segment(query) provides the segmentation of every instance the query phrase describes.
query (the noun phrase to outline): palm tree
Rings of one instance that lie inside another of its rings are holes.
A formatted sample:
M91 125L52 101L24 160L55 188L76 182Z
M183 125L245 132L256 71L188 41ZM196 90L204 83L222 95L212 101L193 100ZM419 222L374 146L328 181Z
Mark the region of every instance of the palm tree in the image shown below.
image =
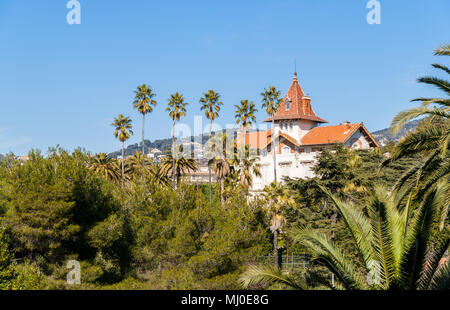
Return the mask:
M169 152L161 165L160 170L160 174L164 176L175 175L173 171L176 171L177 185L179 182L181 175L196 171L198 170L198 165L196 160L192 158L186 158L183 156L177 155L179 156L173 156L173 152ZM177 151L181 154L183 151L181 145Z
M246 151L245 147L247 142L246 141L246 134L247 130L253 122L256 122L256 118L255 114L257 110L254 103L245 99L246 100L241 100L240 105L235 105L236 109L235 113L236 123L241 124L241 128L243 132L243 143L241 147L241 155L245 155ZM244 172L244 169L241 168L241 172Z
M145 164L145 139L144 141L145 133L145 115L152 112L157 103L155 99L151 99L157 95L152 92L150 85L143 84L137 87L137 90L134 91L135 95L134 106L142 115L142 155L143 153L142 160L142 173L144 176Z
M172 154L171 159L172 157L172 167L175 167L176 154L175 153L175 130L176 122L179 121L182 117L186 115L186 107L188 103L184 101L183 95L182 95L177 92L174 94L172 94L168 100L168 106L165 110L169 112L169 115L173 121L172 136ZM172 169L172 183L175 190L177 186L176 181L176 176L175 174L177 169Z
M239 149L237 154L235 154L234 160L234 164L238 167L238 171L240 183L247 188L250 188L253 184L253 175L260 177L262 176L260 168L262 167L258 162L259 158L251 153L249 145L245 145L243 150Z
M336 275L339 281L339 285L346 289L378 289L385 290L450 289L450 262L442 260L450 244L450 239L448 231L437 236L432 236L435 231L436 219L440 212L439 207L440 201L445 199L449 184L445 182L438 182L437 186L427 193L421 202L416 202L415 211L412 215L408 209L402 205L399 193L395 191L389 193L385 188L377 187L371 196L366 211L350 203L341 200L323 188L322 189L334 204L343 218L345 224L359 253L359 260L363 270L363 274L357 264L345 255L345 250L337 246L324 234L317 232L313 229L303 228L293 232L294 241L306 246L313 255L313 260L323 266ZM250 285L270 279L275 282L289 284L282 274L276 269L272 274L265 269L255 267L250 269L243 275L241 280L244 285Z
M153 181L156 184L165 186L169 186L171 182L168 176L163 174L161 170L162 170L160 166L158 164L154 164L154 163L149 166L149 171Z
M394 118L391 125L394 133L398 132L406 122L419 117L427 116L427 126L424 126L415 132L408 135L398 144L393 154L394 159L400 158L419 151L429 151L438 148L441 150L441 156L445 157L449 145L450 135L449 125L450 107L450 98L421 98L412 99L412 102L422 102L421 106L398 113ZM450 95L450 81L436 77L426 76L418 79L418 82L433 85ZM439 48L435 51L435 55L450 55L450 44ZM450 75L450 69L443 65L435 63L433 67L443 71Z
M258 110L256 109L255 104L251 101L249 102L246 98L245 100L241 100L240 105L235 105L236 109L235 114L236 122L237 124L241 124L241 127L243 131L244 137L244 145L246 142L245 138L247 129L250 127L253 122L256 122L256 118L255 114Z
M275 128L274 121L274 117L281 103L282 99L280 98L281 94L274 86L270 86L268 90L266 88L261 94L262 98L263 105L262 103L262 108L266 108L267 115L270 115L272 122L272 126L271 143L273 152L274 179L274 182L277 182L276 165L275 139L275 135L274 128Z
M240 181L239 170L236 169L234 165L235 164L235 160L230 160L231 164L230 165L230 172L228 173L224 179L224 186L223 197L224 201L236 194L236 191L237 187L241 186Z
M424 160L411 167L399 180L395 185L395 189L399 190L404 188L404 193L409 195L411 200L415 197L422 197L427 190L434 186L441 179L448 182L450 170L450 158L447 151L449 147L450 135L450 98L416 98L411 102L421 102L421 106L404 111L396 115L392 122L392 129L394 133L398 132L406 122L419 117L426 117L414 132L408 133L395 147L390 159L386 160L383 165L409 155L419 153L423 154ZM429 76L418 78L418 82L433 85L450 95L450 81L441 78ZM445 45L435 50L435 55L442 56L450 56L450 45ZM435 63L433 67L450 75L450 69L443 65ZM441 218L441 229L448 213L444 212Z
M288 205L292 205L294 202L291 194L287 188L280 183L272 182L270 185L265 187L263 192L265 200L268 206L269 215L271 216L271 224L270 228L273 234L273 242L274 264L275 268L279 267L278 256L278 236L281 229L285 222L285 219L281 213L281 208Z
M128 157L125 162L126 168L128 172L132 175L137 175L138 171L142 169L142 162L144 162L144 170L148 170L151 163L152 162L148 159L142 156L142 152L136 151L133 155Z
M102 176L106 178L114 181L120 179L119 167L116 160L110 157L105 153L98 153L95 157L91 158L89 169Z
M232 160L227 159L227 146L231 139L227 139L227 135L221 131L215 135L210 141L210 147L213 152L214 157L208 162L209 167L212 165L218 180L220 184L220 194L222 208L225 203L225 198L224 194L225 188L225 178L231 173ZM218 150L220 152L214 152Z
M362 162L363 162L361 157L358 154L357 150L353 149L344 149L347 153L349 155L345 163L345 170L349 173L350 173L354 174L357 168L361 166ZM342 190L342 192L346 194L350 194L354 192L364 192L366 188L364 185L358 184L355 183L354 180L348 180L345 186Z
M212 132L212 125L213 121L218 117L220 111L220 107L223 103L219 100L221 95L212 90L210 90L198 101L202 104L201 109L202 111L205 110L205 115L210 122L209 133L209 138L211 138ZM209 172L209 201L210 207L212 202L212 190L211 185L212 181L211 170L210 164L208 168Z
M124 177L124 145L125 141L129 139L131 135L133 135L132 127L131 123L132 123L131 119L128 117L124 117L121 113L119 116L114 118L114 123L113 121L112 125L115 129L114 136L119 139L122 143L122 160L121 158L122 164L122 183L123 185Z

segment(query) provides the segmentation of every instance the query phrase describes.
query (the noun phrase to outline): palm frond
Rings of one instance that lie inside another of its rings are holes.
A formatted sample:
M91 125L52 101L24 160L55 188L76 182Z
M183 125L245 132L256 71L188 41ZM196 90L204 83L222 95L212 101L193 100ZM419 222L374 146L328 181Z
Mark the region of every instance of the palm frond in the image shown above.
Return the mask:
M404 124L416 118L423 116L436 116L446 118L450 116L449 112L450 110L445 108L443 109L439 109L435 107L431 108L425 105L399 112L393 119L391 125L391 130L395 135L400 131Z
M414 132L408 133L397 145L395 149L392 153L391 159L395 160L418 152L432 150L436 149L446 136L450 134L450 129L446 126L430 126L418 129Z
M431 65L433 66L433 67L444 71L449 74L450 74L450 69L445 66L435 63Z
M450 56L450 44L445 44L443 45L442 45L436 49L434 54L438 56Z
M397 180L393 187L393 190L400 190L407 180L408 180L413 176L419 172L425 170L434 159L438 156L439 152L439 150L432 152L432 154L423 162L419 162L412 166L401 176L399 180Z
M386 288L390 287L390 282L394 280L396 263L395 258L393 239L393 225L391 217L393 210L389 210L392 206L385 196L381 189L377 189L376 193L371 197L371 201L368 208L368 212L371 226L372 244L376 261L380 264L375 264L376 270Z
M402 283L402 287L406 289L416 289L422 270L422 266L425 266L428 247L428 243L431 235L433 224L436 218L437 210L441 204L444 196L443 192L445 188L442 183L440 183L431 190L426 196L424 200L415 211L414 216L408 229L404 244L402 256L400 264L400 270Z
M423 103L424 105L437 104L442 105L448 107L450 106L450 99L438 98L426 98L421 97L413 99L412 98L411 102L415 102L419 101Z
M448 260L447 263L441 266L438 270L436 274L433 278L430 284L429 289L434 290L450 290L450 264Z
M417 193L417 196L422 197L423 197L426 192L437 184L438 181L442 179L448 182L448 176L450 172L450 163L448 158L447 158L442 162L440 166L434 169L430 175L428 175L421 185Z
M364 289L368 287L353 262L347 258L345 254L331 242L328 237L324 234L319 233L312 230L303 229L295 231L293 240L309 248L313 256L313 260L326 267L332 272L333 272L346 289Z
M450 237L448 237L438 243L427 259L422 269L419 281L417 286L421 289L426 289L430 288L431 283L434 277L438 270L439 264L441 260L445 254L450 244Z
M306 283L305 281L301 281L297 279L286 273L284 273L279 269L275 268L271 266L259 266L253 265L248 268L241 276L239 280L241 284L244 288L248 288L252 286L261 284L270 283L276 283L280 284L285 285L293 289L300 290L306 290L311 289Z
M428 77L422 77L417 80L418 82L428 84L433 85L437 87L445 92L449 95L450 95L450 83L447 81L446 80L435 77L431 77L427 76Z
M374 258L371 246L370 224L363 212L357 209L356 207L344 202L331 193L323 186L319 185L319 187L328 197L333 203L343 218L347 227L350 231L355 242L358 250L361 255L366 266Z

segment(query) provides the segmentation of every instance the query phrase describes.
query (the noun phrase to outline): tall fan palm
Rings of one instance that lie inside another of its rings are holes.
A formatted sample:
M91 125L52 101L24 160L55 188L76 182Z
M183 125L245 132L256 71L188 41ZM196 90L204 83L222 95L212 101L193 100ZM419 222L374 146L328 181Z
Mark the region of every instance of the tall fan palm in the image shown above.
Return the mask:
M191 172L198 171L198 165L196 160L192 158L187 158L179 155L174 157L172 152L168 153L160 167L160 174L164 176L172 175L176 175L177 180L177 184L179 184L180 177L184 174ZM183 153L182 146L180 146L178 151L176 152ZM176 171L176 174L173 172Z
M250 128L251 124L256 121L255 113L258 111L254 103L245 99L246 100L241 100L240 105L235 105L235 113L236 123L241 125L241 128L243 132L243 141L240 147L240 155L245 155L247 151L246 152L245 146L247 145L247 141L246 137L247 133L247 129ZM241 166L240 172L244 172L245 171ZM241 165L243 162L241 160Z
M205 110L205 116L209 119L210 123L209 132L209 138L211 138L212 130L212 125L213 121L219 116L218 112L220 112L220 107L223 103L219 101L220 95L213 90L209 90L206 94L205 92L204 95L200 100L201 105L202 103L201 110ZM212 178L211 166L208 167L209 173L209 201L210 207L212 202L212 182L211 178Z
M339 211L359 253L359 258L364 270L365 274L361 274L361 269L352 261L346 257L345 250L338 247L324 234L319 233L312 229L304 228L293 232L294 241L300 243L308 248L313 255L313 260L327 268L337 276L340 285L346 289L416 290L421 289L450 289L450 263L442 260L450 244L450 239L448 232L436 237L441 237L437 244L433 244L432 239L433 230L439 210L440 201L446 198L446 193L449 185L444 182L439 182L436 187L431 190L416 207L414 213L410 214L407 208L402 208L397 192L388 193L387 189L377 188L369 201L366 212L352 204L339 199L324 189L323 190ZM271 281L291 285L278 270L274 270L272 274L263 268L253 267L242 276L241 282L247 286L257 283Z
M274 117L281 103L282 99L280 98L281 92L277 90L274 86L270 86L269 89L264 89L264 92L261 93L262 98L262 108L265 108L268 115L270 115L272 122L272 126L271 143L273 152L274 179L274 182L277 182L276 165L276 155L275 138L274 127L275 129Z
M135 99L133 102L134 106L139 112L142 116L142 152L143 156L142 157L142 173L144 176L145 166L145 115L152 112L157 103L155 99L151 99L157 95L154 94L150 85L143 84L137 87L137 90L134 91L135 95Z
M176 154L175 153L175 130L176 122L180 120L184 116L186 115L186 107L188 103L184 101L183 95L182 95L177 92L174 94L172 94L168 100L168 106L165 110L169 112L169 115L173 121L172 136L172 167L175 167ZM172 184L174 189L177 187L176 180L177 179L175 174L177 169L172 169Z
M241 125L242 131L243 129L244 138L245 139L246 132L253 122L256 122L256 118L255 113L258 111L254 103L245 99L246 100L241 100L240 105L235 105L235 109L236 107L235 113L236 123ZM245 140L244 139L244 144L245 144Z
M277 268L279 267L278 256L278 236L282 227L285 223L285 219L281 213L281 208L289 205L293 205L294 201L291 194L287 188L280 183L272 182L271 184L265 187L263 192L265 200L268 206L268 211L271 218L271 224L270 228L273 234L273 243L274 263L274 267Z
M212 151L214 157L208 162L209 166L212 165L218 180L220 184L220 195L222 208L225 203L225 198L224 194L225 188L225 178L231 173L232 160L227 158L227 151L231 145L229 142L233 139L228 139L227 134L220 132L215 135L212 139L210 139L209 145Z
M119 167L116 160L110 157L105 153L98 153L95 157L91 158L91 163L90 161L89 169L102 176L108 179L115 181L120 178Z
M114 118L114 123L113 121L112 125L115 129L114 136L119 139L122 143L122 159L121 157L122 165L122 185L123 183L125 174L124 171L124 145L125 141L129 139L131 135L133 135L134 134L132 130L132 120L128 117L124 117L121 113L119 116Z

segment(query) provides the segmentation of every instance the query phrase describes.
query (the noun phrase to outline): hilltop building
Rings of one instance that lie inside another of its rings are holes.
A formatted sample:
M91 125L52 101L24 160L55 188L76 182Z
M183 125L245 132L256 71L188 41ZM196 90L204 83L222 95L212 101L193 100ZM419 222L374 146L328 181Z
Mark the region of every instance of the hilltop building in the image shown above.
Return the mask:
M160 150L156 148L149 148L148 153L146 153L147 158L152 160L156 162L163 156L163 152Z
M300 178L309 178L314 176L311 170L315 161L315 157L322 148L341 143L350 148L359 149L366 149L380 147L376 141L362 123L353 123L345 122L339 125L329 126L323 126L327 121L317 116L311 105L311 98L304 93L298 81L297 74L295 73L292 83L277 112L274 116L274 128L267 131L250 132L246 134L245 141L251 148L256 149L260 160L262 177L254 177L252 190L259 191L274 181L273 164L273 149L276 153L277 180L281 181L283 177ZM245 142L242 132L237 135L237 144L241 145ZM275 147L272 146L272 134L275 139ZM268 118L264 122L272 122L272 118Z

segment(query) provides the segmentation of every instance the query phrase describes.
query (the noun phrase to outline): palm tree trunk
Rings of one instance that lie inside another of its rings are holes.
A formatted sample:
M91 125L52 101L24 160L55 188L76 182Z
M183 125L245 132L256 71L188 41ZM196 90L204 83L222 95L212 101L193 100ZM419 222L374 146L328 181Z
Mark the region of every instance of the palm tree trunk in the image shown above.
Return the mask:
M178 167L177 169L176 177L177 181L176 184L178 185L181 178L181 171Z
M144 178L145 170L145 142L144 138L145 128L145 114L143 114L142 129L142 175Z
M275 140L275 136L274 119L274 115L272 115L272 137L271 135L272 141L272 148L273 156L274 174L274 181L277 182L276 164L276 157Z
M173 157L172 166L172 175L173 189L176 189L177 185L176 183L175 172L175 149L174 140L175 126L176 122L175 119L173 123L172 136L172 159Z
M221 191L220 195L221 199L221 203L222 207L223 207L225 203L224 196L224 178L222 177L220 181L220 185Z
M121 166L122 170L122 186L123 188L124 180L124 141L122 141L122 168Z
M243 127L243 134L244 144L243 153L241 153L241 156L243 156L243 158L239 158L240 160L239 166L240 166L241 173L240 175L241 179L241 183L243 183L244 173L244 160L243 160L245 157L246 138L246 127Z
M333 241L334 243L335 237L335 230L337 215L337 211L335 206L333 204L332 224L331 234L330 238L332 242Z
M212 178L211 165L208 165L209 173L209 205L211 208L212 202ZM211 139L212 131L212 119L210 119L210 126L209 135L209 139Z
M278 231L276 228L273 233L273 244L274 262L274 266L275 268L279 268L278 255Z

